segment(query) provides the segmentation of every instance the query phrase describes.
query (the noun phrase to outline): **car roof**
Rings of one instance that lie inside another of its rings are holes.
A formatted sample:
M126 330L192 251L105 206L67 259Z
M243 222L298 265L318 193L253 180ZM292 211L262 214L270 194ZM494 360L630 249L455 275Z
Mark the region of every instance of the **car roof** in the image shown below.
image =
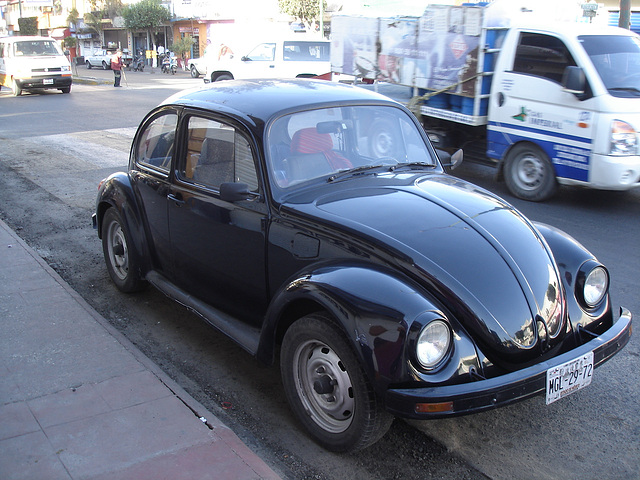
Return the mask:
M234 80L215 82L203 88L187 90L176 94L165 100L161 105L178 105L231 114L247 119L252 119L256 123L265 123L271 118L282 113L316 107L335 105L360 104L380 104L399 105L395 101L374 92L361 88L329 81L308 79L293 79L285 80L258 79L254 80Z

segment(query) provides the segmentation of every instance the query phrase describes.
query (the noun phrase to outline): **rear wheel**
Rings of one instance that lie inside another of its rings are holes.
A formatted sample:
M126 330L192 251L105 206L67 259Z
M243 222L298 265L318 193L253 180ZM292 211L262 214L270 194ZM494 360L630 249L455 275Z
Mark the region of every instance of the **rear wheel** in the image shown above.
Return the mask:
M102 61L102 66L103 70L107 70L109 69L109 65L105 62L107 61Z
M531 201L543 201L553 197L558 187L554 168L549 158L544 151L537 146L529 143L524 143L515 146L509 152L505 160L505 182L511 193L520 198Z
M194 78L198 78L200 74L195 66L196 65L192 65L190 69L191 77Z
M217 77L216 77L214 81L220 81L233 80L233 76L229 74L222 74Z
M88 61L87 59L86 64L87 69L91 69L92 67L92 66L89 60Z
M105 213L102 224L102 238L103 252L108 271L111 278L118 288L120 290L127 293L132 292L139 291L145 288L148 284L141 278L140 271L141 263L138 256L132 246L131 236L124 225L119 214L114 208L111 208Z
M66 86L68 87L64 87L60 88L60 90L63 94L67 94L70 93L71 89L71 86Z
M323 314L311 314L297 321L288 329L283 340L281 354L281 370L285 392L292 410L314 439L326 449L339 452L356 451L372 445L386 433L393 420L393 416L381 409L379 401L356 356L342 333L329 317Z

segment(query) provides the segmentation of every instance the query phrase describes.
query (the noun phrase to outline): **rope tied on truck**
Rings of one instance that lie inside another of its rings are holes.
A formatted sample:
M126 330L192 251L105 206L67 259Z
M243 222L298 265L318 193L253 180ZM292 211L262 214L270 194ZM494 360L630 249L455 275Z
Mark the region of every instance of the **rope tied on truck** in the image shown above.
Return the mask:
M426 101L435 96L440 94L445 93L452 89L469 81L474 80L484 74L478 73L474 75L462 80L436 91L431 91L419 96L413 96L410 100L407 106L412 113L420 120L422 115L419 106L420 102Z

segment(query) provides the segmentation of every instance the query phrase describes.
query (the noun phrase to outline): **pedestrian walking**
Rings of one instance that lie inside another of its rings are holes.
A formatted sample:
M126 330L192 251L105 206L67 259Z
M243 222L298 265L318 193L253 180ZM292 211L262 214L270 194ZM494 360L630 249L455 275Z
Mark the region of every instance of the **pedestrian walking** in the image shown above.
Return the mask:
M122 59L122 52L119 48L111 58L111 68L114 73L114 87L120 87L120 84L123 64Z

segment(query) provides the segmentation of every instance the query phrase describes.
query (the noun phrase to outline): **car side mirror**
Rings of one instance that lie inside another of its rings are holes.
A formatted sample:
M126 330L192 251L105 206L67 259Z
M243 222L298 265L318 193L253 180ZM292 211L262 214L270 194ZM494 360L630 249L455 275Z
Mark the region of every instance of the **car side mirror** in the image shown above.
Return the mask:
M244 183L232 182L222 183L220 186L220 196L221 200L228 202L235 202L239 201L246 200L252 196L252 193L250 192L248 184Z
M577 66L567 66L564 71L562 81L563 91L579 96L584 95L586 88L586 78L583 69Z
M444 150L436 149L436 152L440 161L444 167L447 167L453 170L459 166L462 163L464 154L462 149L458 149L457 151L452 154Z

